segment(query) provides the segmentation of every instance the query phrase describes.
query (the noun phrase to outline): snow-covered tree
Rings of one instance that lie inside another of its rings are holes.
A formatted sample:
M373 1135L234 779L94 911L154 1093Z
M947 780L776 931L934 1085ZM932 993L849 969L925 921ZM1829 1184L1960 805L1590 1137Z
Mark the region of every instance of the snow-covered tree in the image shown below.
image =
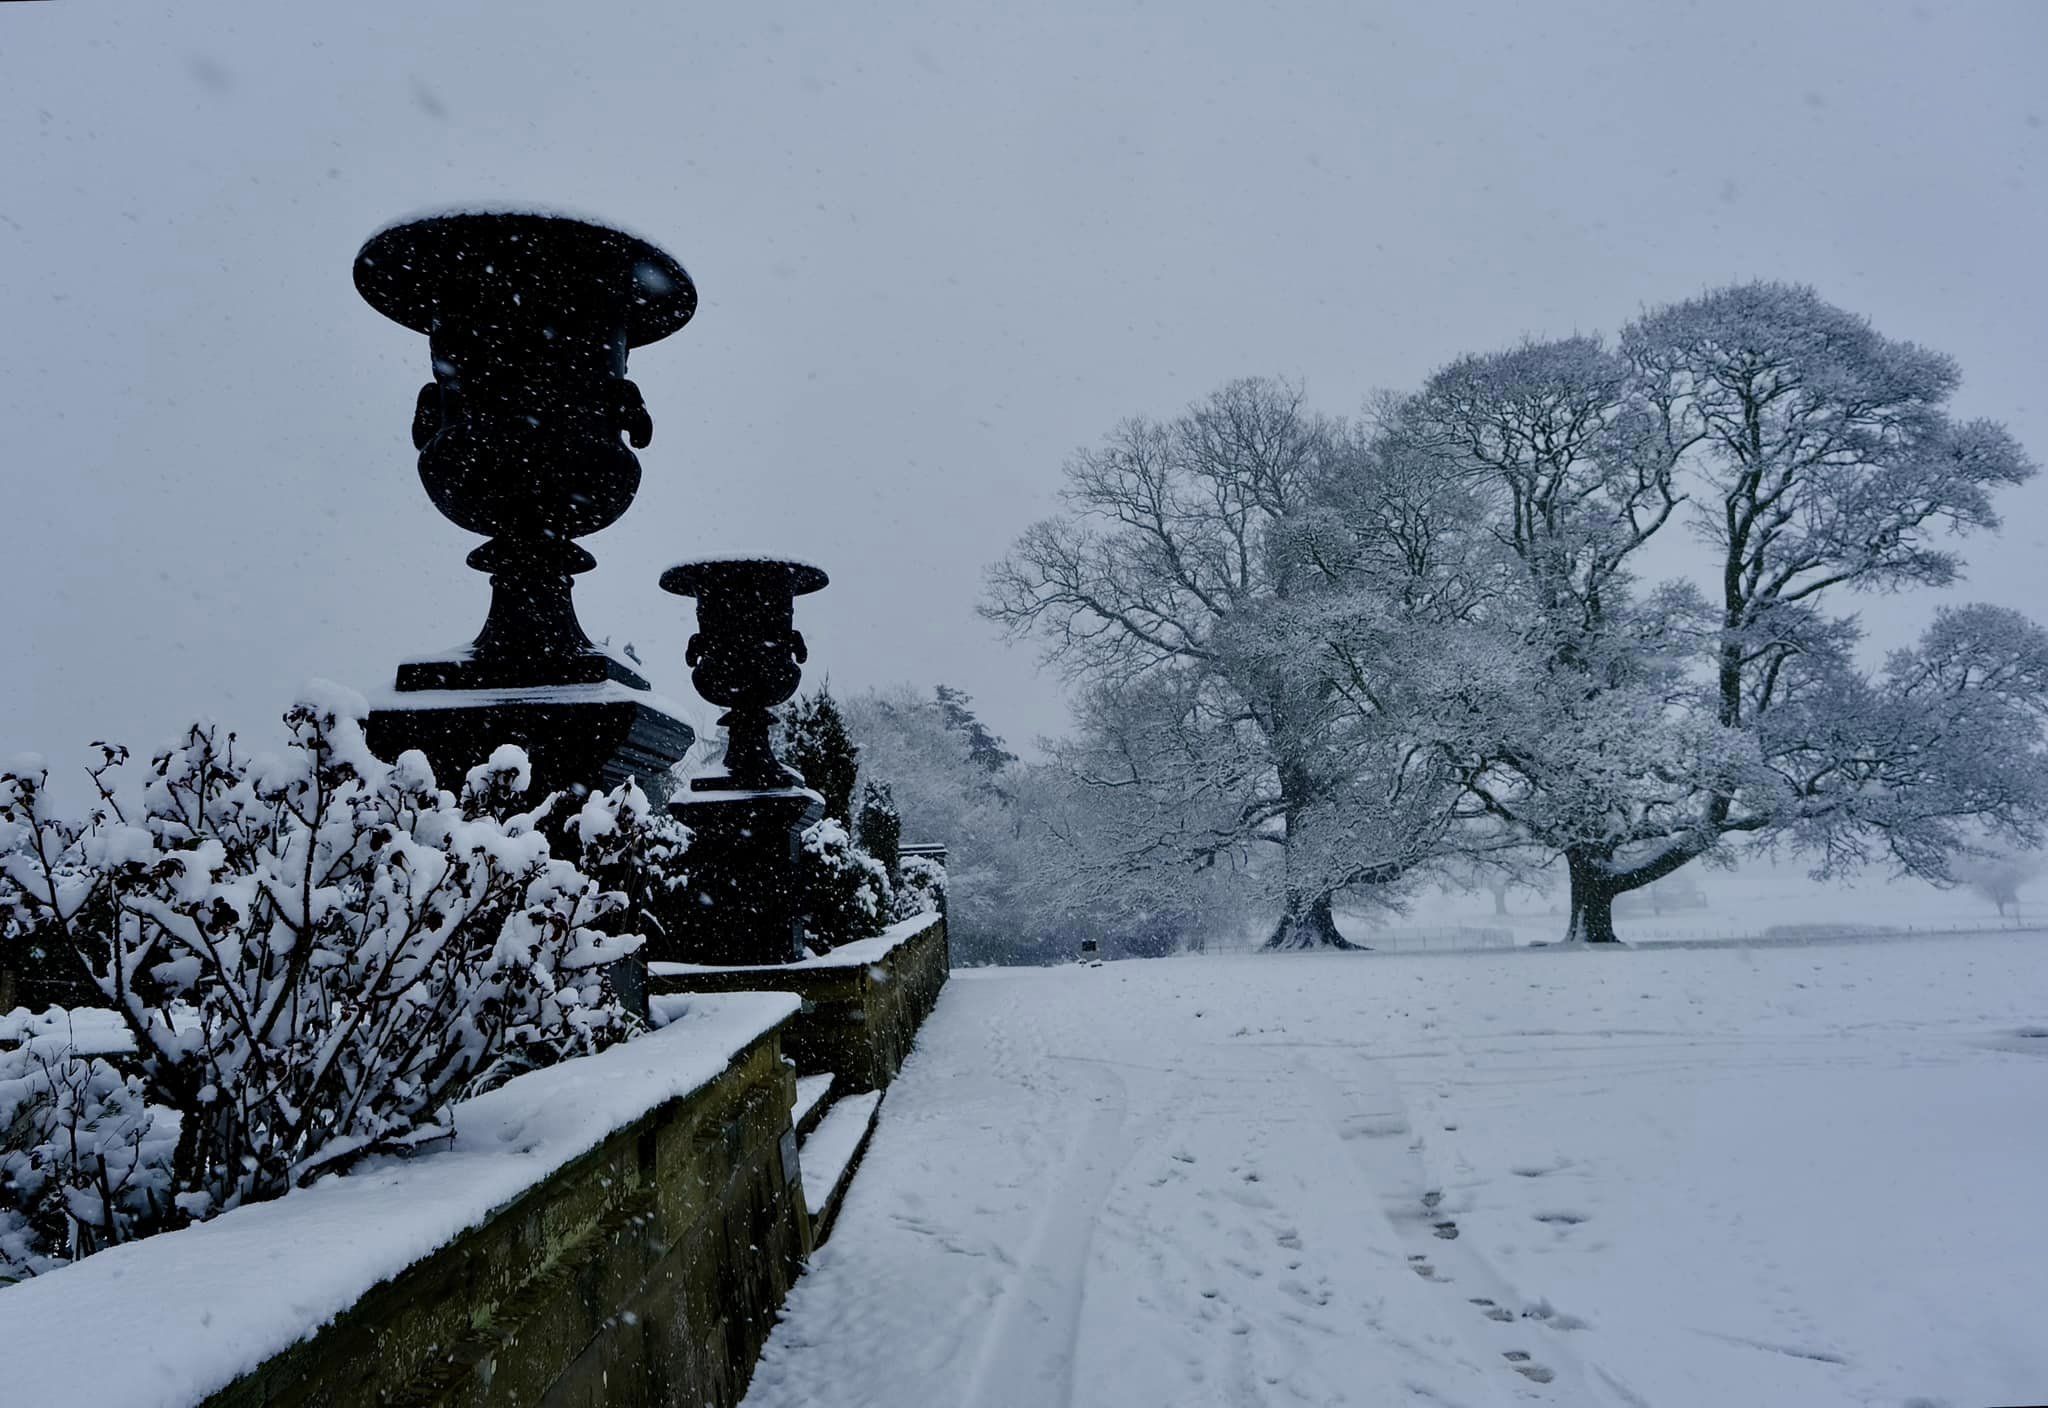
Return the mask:
M1961 857L1951 862L1950 869L1955 878L1984 899L1994 904L2002 918L2010 908L2018 910L2020 889L2048 870L2048 857L2037 851L2028 853L1998 847L1983 854Z
M1659 776L1672 752L1693 742L1666 731L1667 718L1685 686L1662 606L1644 611L1634 599L1635 561L1670 520L1681 498L1676 479L1685 434L1665 403L1641 393L1628 360L1589 337L1575 337L1452 362L1383 419L1378 452L1391 459L1434 466L1444 479L1466 487L1475 505L1474 523L1493 543L1494 588L1462 619L1491 646L1472 644L1488 662L1448 693L1436 741L1494 827L1566 859L1576 932L1583 912L1597 926L1599 905L1588 892L1621 837L1669 802Z
M1522 838L1491 824L1467 792L1459 769L1434 745L1440 718L1463 711L1468 682L1502 675L1497 642L1484 625L1508 586L1501 552L1476 526L1485 520L1485 500L1470 483L1391 435L1352 442L1308 509L1285 526L1280 548L1303 567L1303 586L1268 610L1249 636L1274 671L1292 675L1298 695L1319 699L1327 720L1315 764L1324 771L1330 803L1310 828L1309 860L1328 879L1366 899L1397 906L1401 883L1430 871L1482 862L1519 871L1538 859Z
M1033 877L1018 840L1023 818L1011 799L1018 771L1012 763L992 774L976 754L973 736L957 726L941 699L905 686L850 695L843 703L847 727L857 743L864 778L887 778L902 819L902 840L947 845L946 879L949 938L957 958L968 963L1011 959L1031 923Z
M1667 872L1714 845L1716 834L1770 831L1820 854L1824 868L1879 847L1906 872L1943 879L1965 817L2029 840L2048 804L2041 782L2042 633L2015 613L1975 607L1942 613L1918 646L1895 657L1869 688L1853 685L1845 654L1855 639L1854 619L1824 611L1843 592L1949 586L1959 575L1959 557L1936 536L1996 527L1992 491L2027 479L2035 468L2009 434L1994 422L1956 420L1943 409L1961 380L1951 358L1890 338L1802 287L1760 282L1716 291L1646 315L1622 339L1647 395L1670 407L1688 437L1695 529L1715 553L1713 722L1754 741L1774 784L1769 790L1709 779L1691 828L1652 840L1651 854L1630 871ZM1997 751L2005 777L1990 777L1971 749Z
M1857 668L1854 618L1825 609L1845 592L1948 585L1959 564L1935 534L1995 525L1990 491L2028 476L2033 468L2002 428L1945 414L1957 377L1949 359L1881 336L1804 288L1753 283L1652 312L1626 329L1616 354L1580 338L1453 364L1405 408L1399 430L1457 474L1479 470L1499 487L1489 524L1517 561L1523 593L1489 615L1503 668L1470 688L1445 745L1491 814L1565 859L1572 889L1571 938L1612 940L1612 900L1744 838L1807 850L1823 872L1882 854L1906 871L1941 880L1969 821L2030 838L2044 813L2034 627L1985 607L1943 614L1923 642L1873 677ZM1633 590L1633 558L1684 502L1715 564L1709 592L1676 585L1646 596Z
M1868 678L1818 652L1782 668L1769 703L1752 727L1775 787L1738 796L1725 825L1762 820L1761 835L1815 858L1817 871L1828 874L1882 858L1900 872L1939 883L1954 881L1954 862L1982 852L1985 845L2038 846L2048 806L2048 630L2007 608L1975 605L1941 610L1917 643L1889 655L1881 672Z
M1072 954L1083 940L1095 939L1103 951L1150 957L1241 937L1250 925L1270 936L1283 882L1280 849L1235 834L1228 757L1206 759L1206 778L1196 766L1168 769L1131 768L1131 750L1151 747L1146 731L1158 720L1151 701L1129 692L1121 700L1099 699L1083 706L1081 730L1056 745L1051 765L1022 770L1013 781L1019 824L1014 845L1026 868L1015 890L1018 916L1057 953ZM1204 739L1186 732L1182 740L1201 746ZM1176 721L1164 720L1165 733L1177 732Z
M1002 739L991 732L973 710L971 696L956 688L941 684L934 688L934 697L946 727L960 733L967 741L970 760L993 779L999 777L1006 768L1018 761L1017 756L1006 748Z
M872 777L862 780L857 818L858 840L862 849L877 860L892 880L898 870L902 832L902 819L894 800L893 790L887 781Z
M1048 657L1083 687L1082 715L1094 733L1069 760L1083 785L1120 796L1108 804L1130 825L1123 846L1094 858L1097 866L1189 871L1249 845L1272 843L1281 851L1280 915L1269 941L1276 947L1345 945L1331 915L1332 896L1348 884L1389 881L1414 862L1409 849L1374 850L1381 828L1353 810L1379 804L1384 788L1357 780L1381 755L1339 741L1357 717L1336 695L1328 672L1303 660L1295 598L1316 588L1318 568L1296 551L1288 526L1311 507L1352 445L1344 427L1307 411L1299 388L1270 380L1233 381L1170 422L1130 420L1067 463L1066 512L1033 526L989 573L983 613L1011 630L1043 639Z
M838 703L824 684L788 704L779 720L779 748L783 761L802 775L807 785L823 797L826 817L850 826L855 785L859 774L859 751L848 731Z

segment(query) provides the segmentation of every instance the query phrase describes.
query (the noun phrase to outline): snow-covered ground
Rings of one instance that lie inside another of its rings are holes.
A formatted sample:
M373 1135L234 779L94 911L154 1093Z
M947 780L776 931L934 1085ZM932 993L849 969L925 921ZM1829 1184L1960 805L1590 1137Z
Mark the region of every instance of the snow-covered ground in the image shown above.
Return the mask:
M956 974L895 1087L835 1234L795 1292L758 1372L747 1408L923 1404L981 1408L1552 1403L1687 1408L2048 1403L2048 934L1991 934L1656 949L1219 957Z
M1862 876L1852 885L1814 882L1795 864L1750 864L1736 873L1695 866L1679 873L1706 901L1701 907L1652 909L1644 897L1634 897L1617 908L1617 929L1626 942L1642 944L1757 938L1788 929L1910 933L2048 927L2048 906L2032 887L2023 891L2020 903L2001 916L1994 905L1966 887L1940 889L1918 880ZM1497 914L1492 895L1425 890L1410 900L1406 913L1339 912L1345 934L1374 948L1409 951L1561 941L1566 923L1562 882L1554 880L1547 894L1518 889L1507 896L1508 914ZM1243 936L1242 947L1256 949L1264 930Z

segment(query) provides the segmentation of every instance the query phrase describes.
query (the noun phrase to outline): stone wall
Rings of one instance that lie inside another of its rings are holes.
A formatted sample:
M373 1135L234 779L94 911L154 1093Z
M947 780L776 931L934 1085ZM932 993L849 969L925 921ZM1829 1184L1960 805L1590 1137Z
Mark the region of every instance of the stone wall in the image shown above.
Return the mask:
M491 1219L372 1291L331 1325L207 1400L208 1408L339 1408L343 1405L737 1405L775 1316L810 1247L789 1122L795 1082L772 1031L741 1051L724 1075L691 1095L667 1102L538 1183Z
M649 987L655 994L771 990L795 993L803 1005L784 1033L784 1049L801 1074L834 1073L836 1093L848 1093L885 1088L906 1058L950 971L950 954L944 918L934 915L901 922L879 937L857 941L803 962L770 966L721 967L666 963L649 964Z
M806 1208L792 1120L796 1072L834 1072L833 1096L884 1088L905 1059L949 972L946 926L933 915L798 964L740 970L654 965L656 992L732 993L661 1003L672 1026L604 1052L532 1073L458 1107L456 1145L88 1258L77 1266L0 1291L0 1314L17 1334L0 1375L0 1401L17 1389L39 1402L228 1408L366 1408L373 1405L561 1405L729 1408L739 1402L780 1307L832 1210ZM76 1352L68 1331L99 1315L137 1324L140 1342L118 1385L103 1382L109 1365ZM284 1265L321 1285L275 1280Z

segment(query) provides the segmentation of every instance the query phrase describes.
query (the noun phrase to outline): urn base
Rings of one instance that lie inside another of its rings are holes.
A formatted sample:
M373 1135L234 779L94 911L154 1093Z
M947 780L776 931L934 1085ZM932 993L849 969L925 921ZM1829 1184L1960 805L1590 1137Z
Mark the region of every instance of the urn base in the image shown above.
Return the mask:
M790 963L803 955L801 832L823 814L823 798L806 788L792 787L760 791L687 791L668 804L670 813L695 833L688 855L688 886L674 907L674 921L664 939L649 944L648 960L711 965L761 965Z
M371 712L365 728L367 745L379 758L391 759L412 748L425 753L441 786L459 790L466 775L505 743L525 749L533 771L528 795L537 798L551 791L585 789L607 791L633 777L655 805L665 804L676 785L671 770L694 742L694 728L656 696L612 680L601 683L492 690L417 690L394 694Z

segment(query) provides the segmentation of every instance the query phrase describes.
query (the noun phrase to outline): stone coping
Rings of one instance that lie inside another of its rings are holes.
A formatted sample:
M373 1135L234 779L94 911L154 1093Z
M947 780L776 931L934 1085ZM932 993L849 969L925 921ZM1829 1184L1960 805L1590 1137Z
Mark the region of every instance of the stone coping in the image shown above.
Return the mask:
M527 1074L455 1106L453 1143L413 1158L380 1158L277 1200L244 1207L214 1220L105 1251L64 1269L0 1290L0 1377L6 1401L80 1408L190 1408L321 1329L372 1290L485 1221L538 1183L656 1108L706 1087L798 1010L788 993L695 994L666 1027L604 1051ZM98 1353L78 1338L83 1327L114 1326L119 1353Z
M698 712L671 698L646 689L633 688L616 680L568 684L468 689L455 688L408 691L386 689L369 696L368 705L378 712L491 707L507 705L577 705L630 703L642 705L696 727Z
M864 967L883 961L899 948L944 921L939 914L923 914L896 922L881 934L836 947L826 953L783 964L735 965L706 965L670 962L648 963L648 971L651 978L682 977L699 974L744 972L768 975L784 972L812 972Z

